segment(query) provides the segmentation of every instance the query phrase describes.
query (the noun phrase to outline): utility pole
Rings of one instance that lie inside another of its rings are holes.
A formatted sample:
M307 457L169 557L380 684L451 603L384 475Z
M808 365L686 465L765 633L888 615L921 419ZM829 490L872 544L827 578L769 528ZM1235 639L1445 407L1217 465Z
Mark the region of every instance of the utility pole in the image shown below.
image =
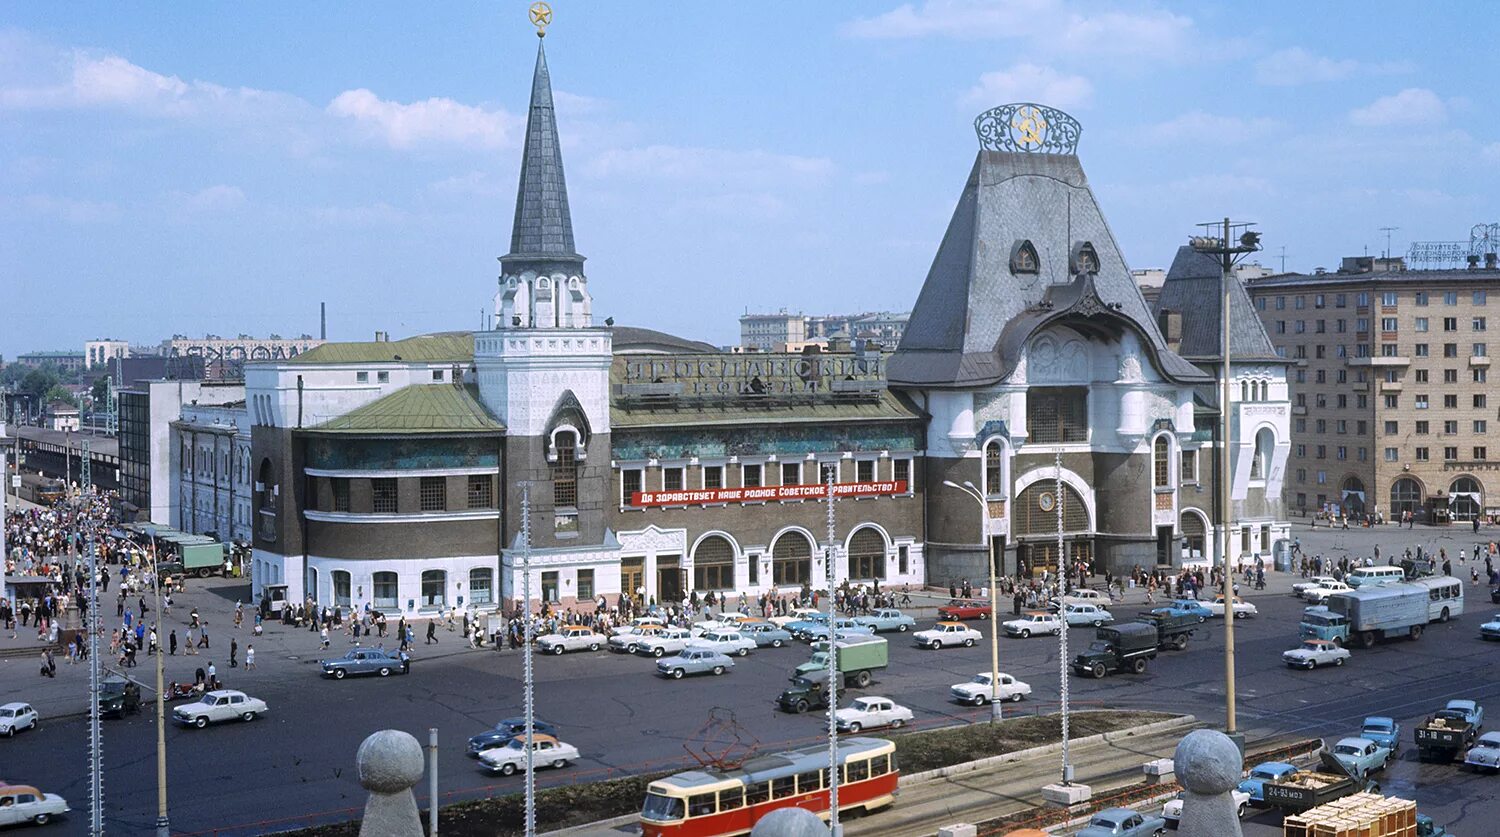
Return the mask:
M530 564L531 545L529 483L522 483L521 517L521 527L523 582L523 605L521 611L523 622L523 661L525 744L525 800L524 833L526 837L536 837L536 811L534 761L534 683L532 642L533 628L530 612L531 585Z
M159 555L154 536L152 542L152 574L156 591L155 602L157 623L156 627L157 643L155 659L156 697L156 734L157 804L156 837L170 837L170 828L167 797L166 745L165 740L164 658L160 628L162 588L159 570Z
M838 787L840 782L841 764L838 752L838 735L836 717L838 706L838 683L836 617L836 609L834 592L836 580L835 566L837 553L835 507L835 486L839 463L835 462L829 470L826 481L827 527L827 545L825 553L825 571L828 587L827 598L829 621L827 664L828 676L828 708L827 713L829 748L829 794L830 814L829 825L831 837L842 837L842 827L839 821Z
M84 628L88 637L90 674L90 709L89 744L90 766L90 837L98 837L103 834L102 739L102 722L99 704L101 681L99 652L98 565L93 529L84 517L87 537L87 555L89 578L89 597L87 623ZM83 478L86 485L91 481L91 460L88 440L84 440Z
M999 627L999 615L997 565L994 538L991 534L991 520L989 504L983 492L971 481L965 481L962 485L946 479L943 485L965 493L980 504L982 529L980 545L989 558L989 586L991 633L990 650L991 654L990 689L991 724L1002 720L1002 705L998 691L1000 676L998 665Z
M1072 783L1074 772L1070 759L1070 712L1068 630L1066 618L1067 595L1070 591L1070 577L1064 537L1064 484L1062 480L1062 464L1061 451L1054 454L1055 476L1054 490L1059 571L1059 608L1058 615L1061 620L1059 659L1060 677L1060 697L1062 760L1062 783L1067 786Z

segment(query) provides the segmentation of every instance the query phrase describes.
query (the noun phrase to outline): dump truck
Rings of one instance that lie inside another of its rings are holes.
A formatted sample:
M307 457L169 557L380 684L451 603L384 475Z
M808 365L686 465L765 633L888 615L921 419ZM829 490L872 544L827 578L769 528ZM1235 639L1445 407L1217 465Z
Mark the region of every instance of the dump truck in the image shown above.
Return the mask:
M871 683L874 673L885 669L889 664L888 645L886 638L871 636L863 636L836 640L837 651L836 662L838 671L843 675L846 684L863 688ZM828 666L826 641L814 645L815 650L808 662L799 665L794 671L793 676L802 676L814 671L826 670Z
M1156 658L1159 639L1157 626L1140 622L1129 622L1097 628L1096 637L1089 647L1076 656L1073 665L1075 672L1101 678L1108 672L1128 670L1138 674L1145 672L1148 660Z
M1450 701L1448 705L1434 713L1414 729L1414 737L1420 760L1450 761L1471 747L1478 734L1480 725L1474 716L1476 707L1469 701Z
M1134 622L1151 625L1157 632L1157 648L1164 650L1183 650L1200 623L1200 619L1192 614L1180 613L1175 614L1164 611L1149 611L1137 613Z
M1368 778L1359 778L1352 774L1344 763L1335 757L1331 750L1325 747L1319 754L1323 771L1299 771L1281 780L1266 783L1263 790L1264 802L1287 813L1297 814L1362 791L1379 793L1379 784Z
M1372 647L1377 639L1399 637L1419 639L1429 621L1429 602L1431 595L1429 588L1419 584L1398 583L1330 594L1323 607L1327 609L1311 608L1305 610L1306 617L1338 615L1344 617L1344 624L1338 624L1336 620L1325 626L1319 638L1328 639L1346 646ZM1308 630L1308 620L1304 618L1303 630Z

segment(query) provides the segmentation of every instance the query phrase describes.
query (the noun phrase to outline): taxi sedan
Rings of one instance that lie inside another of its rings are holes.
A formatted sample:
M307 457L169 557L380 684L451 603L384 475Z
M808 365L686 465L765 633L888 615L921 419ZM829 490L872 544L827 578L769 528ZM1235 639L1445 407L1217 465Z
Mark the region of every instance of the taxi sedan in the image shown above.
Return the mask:
M1028 638L1034 634L1046 634L1057 635L1061 633L1063 626L1063 622L1057 614L1043 611L1031 611L1026 613L1020 618L1007 621L1002 624L1007 635L1017 637Z
M566 652L583 650L596 651L609 641L606 638L585 626L565 626L559 632L543 635L537 639L538 649L544 653L560 655Z
M888 697L864 696L855 699L850 706L838 710L835 714L836 725L839 732L857 733L864 729L883 727L899 728L914 718L912 710L896 703Z
M508 776L525 770L526 762L525 736L510 739L505 745L481 751L478 756L482 769ZM532 739L532 762L534 768L550 767L559 769L581 757L578 748L560 741L552 736L533 732Z
M961 645L967 647L972 647L983 638L981 633L958 622L939 622L932 629L916 632L913 637L917 645L935 650L943 647Z

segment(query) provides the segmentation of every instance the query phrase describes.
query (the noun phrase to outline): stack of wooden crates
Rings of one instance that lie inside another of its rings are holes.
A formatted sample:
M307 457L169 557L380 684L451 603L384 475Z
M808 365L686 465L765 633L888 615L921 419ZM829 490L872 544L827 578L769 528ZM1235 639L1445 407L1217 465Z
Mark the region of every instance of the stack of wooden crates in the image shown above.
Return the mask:
M1362 792L1283 818L1283 837L1416 837L1416 802L1395 798L1389 798L1374 793Z

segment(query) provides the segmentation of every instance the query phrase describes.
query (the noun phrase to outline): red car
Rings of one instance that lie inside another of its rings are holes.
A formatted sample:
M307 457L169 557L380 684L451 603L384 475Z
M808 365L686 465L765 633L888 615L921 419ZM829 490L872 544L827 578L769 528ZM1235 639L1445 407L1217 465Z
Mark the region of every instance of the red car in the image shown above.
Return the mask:
M989 619L992 609L988 604L971 600L954 599L938 609L938 619L946 620Z

